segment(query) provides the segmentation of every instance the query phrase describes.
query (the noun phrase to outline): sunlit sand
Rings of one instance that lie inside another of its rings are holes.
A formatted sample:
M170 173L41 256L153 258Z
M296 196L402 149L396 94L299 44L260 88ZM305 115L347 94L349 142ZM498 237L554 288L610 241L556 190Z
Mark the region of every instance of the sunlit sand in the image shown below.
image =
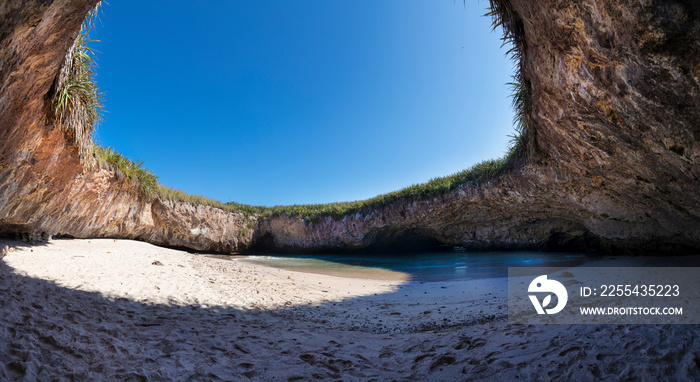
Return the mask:
M506 282L504 278L424 283L401 280L379 280L305 273L192 254L133 241L104 239L96 240L56 240L43 245L30 246L16 242L1 242L15 248L0 261L0 287L4 292L0 305L0 380L51 380L58 377L74 380L92 380L96 376L110 380L266 380L295 381L317 379L346 380L475 380L590 379L622 379L650 375L666 375L673 379L698 379L697 327L690 325L653 325L621 326L575 325L531 326L507 324Z

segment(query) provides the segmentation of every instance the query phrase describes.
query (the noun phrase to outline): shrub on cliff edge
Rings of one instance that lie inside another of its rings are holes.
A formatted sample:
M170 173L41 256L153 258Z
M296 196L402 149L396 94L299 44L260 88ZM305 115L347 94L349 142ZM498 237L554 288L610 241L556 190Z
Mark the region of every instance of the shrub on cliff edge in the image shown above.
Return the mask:
M98 166L116 172L118 176L137 185L140 193L148 199L151 200L158 196L158 189L159 185L157 176L145 168L142 161L133 161L125 157L120 153L110 147L102 147L94 144L93 149Z
M102 94L98 89L95 78L95 70L94 51L89 44L95 40L89 40L89 33L94 24L94 20L99 8L99 5L89 13L81 28L80 32L74 43L67 53L55 86L56 90L52 100L52 108L58 123L63 129L67 137L77 145L82 164L87 167L91 164L90 160L93 146L92 134L101 118L101 114L103 110Z

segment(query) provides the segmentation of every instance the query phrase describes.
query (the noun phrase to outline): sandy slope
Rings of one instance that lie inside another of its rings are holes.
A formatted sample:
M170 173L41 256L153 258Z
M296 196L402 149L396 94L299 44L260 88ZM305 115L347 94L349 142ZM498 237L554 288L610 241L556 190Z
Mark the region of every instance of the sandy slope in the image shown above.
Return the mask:
M578 380L617 379L666 380L699 380L700 372L700 326L616 325L527 326L506 324L506 287L504 279L443 283L424 283L367 280L300 273L195 255L132 241L96 240L57 240L33 248L16 242L0 242L17 248L0 261L0 312L0 380L100 380L273 380L288 381L318 379L341 380L549 380L559 378Z

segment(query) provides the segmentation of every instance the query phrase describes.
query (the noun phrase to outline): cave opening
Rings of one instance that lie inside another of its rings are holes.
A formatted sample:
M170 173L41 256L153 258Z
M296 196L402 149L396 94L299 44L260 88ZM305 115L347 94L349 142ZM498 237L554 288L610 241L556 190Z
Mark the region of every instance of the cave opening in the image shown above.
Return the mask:
M502 156L512 133L513 113L509 98L513 64L506 55L509 46L501 47L501 32L491 32L491 18L482 16L488 10L472 1L463 4L418 2L409 6L393 1L381 6L366 1L322 6L309 10L307 5L274 3L274 7L213 4L217 12L198 4L174 4L162 10L153 5L123 3L105 4L95 30L99 84L105 92L105 118L96 135L99 142L140 160L159 177L161 183L218 200L266 206L360 200L460 171L479 161ZM145 25L136 30L130 25Z

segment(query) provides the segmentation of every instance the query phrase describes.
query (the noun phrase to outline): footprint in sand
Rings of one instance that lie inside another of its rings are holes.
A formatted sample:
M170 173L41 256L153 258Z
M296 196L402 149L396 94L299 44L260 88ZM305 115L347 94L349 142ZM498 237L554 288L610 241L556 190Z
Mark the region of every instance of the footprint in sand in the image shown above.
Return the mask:
M449 354L442 354L444 355L440 355L430 367L429 371L432 372L436 369L440 367L450 365L456 362L456 358L453 355Z
M559 356L563 357L572 352L579 352L583 349L581 347L577 346L573 346L559 353Z
M459 344L453 349L457 350L461 350L466 348L466 350L472 350L479 347L485 346L487 342L485 339L481 338L473 339L473 340L469 338L463 338Z

